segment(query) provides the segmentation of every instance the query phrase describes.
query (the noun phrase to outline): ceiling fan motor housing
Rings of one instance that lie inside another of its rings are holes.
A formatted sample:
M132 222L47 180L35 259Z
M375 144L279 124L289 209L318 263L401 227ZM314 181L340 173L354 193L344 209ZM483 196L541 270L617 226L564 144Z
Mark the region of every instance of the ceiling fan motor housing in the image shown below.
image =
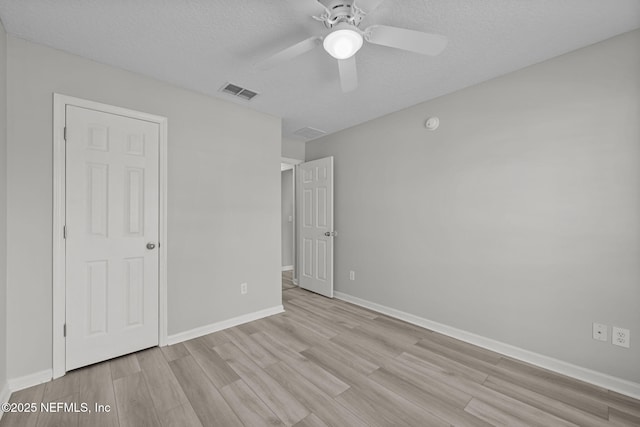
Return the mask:
M360 23L364 15L363 11L354 5L354 0L317 0L320 4L324 6L326 10L326 14L324 21L325 26L330 29L341 23L347 23L357 27Z

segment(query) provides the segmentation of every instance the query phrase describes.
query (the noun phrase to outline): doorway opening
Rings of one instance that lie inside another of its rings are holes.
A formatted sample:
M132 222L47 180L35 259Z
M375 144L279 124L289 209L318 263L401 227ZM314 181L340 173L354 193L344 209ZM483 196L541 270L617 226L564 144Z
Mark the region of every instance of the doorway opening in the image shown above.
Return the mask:
M296 208L296 165L302 163L301 159L281 158L281 246L282 250L281 267L283 274L290 282L292 286L298 284L297 267L297 258L296 241L297 237Z

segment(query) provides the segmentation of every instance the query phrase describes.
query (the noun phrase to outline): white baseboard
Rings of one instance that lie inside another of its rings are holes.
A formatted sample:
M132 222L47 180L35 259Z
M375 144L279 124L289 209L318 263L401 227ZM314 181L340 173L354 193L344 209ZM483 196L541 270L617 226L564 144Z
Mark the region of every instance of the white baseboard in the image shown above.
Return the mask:
M176 334L167 336L167 344L171 345L192 339L215 332L246 323L266 317L284 312L283 305L273 307L247 314L196 328Z
M11 396L11 393L7 382L6 382L1 386L0 391L0 404L8 402ZM4 412L0 410L0 420L1 420L4 413Z
M8 388L12 393L21 390L43 383L50 381L53 377L53 373L52 369L49 369L20 377L11 379L8 380Z
M288 265L290 266L282 266L282 271L289 271L293 270L294 266L292 265Z
M294 285L299 285L298 280L297 278L293 278L292 282L293 282Z
M636 399L640 399L640 384L615 377L530 351L436 322L401 311L340 292L334 291L334 297L341 300L376 311L407 322L498 353L580 380L629 396Z
M11 394L10 388L9 387L8 382L6 382L1 386L0 391L0 404L8 402L10 398ZM4 412L0 411L0 420L2 417L3 413Z
M5 403L9 401L11 393L8 382L5 382L0 389L0 403ZM2 413L0 410L0 417Z

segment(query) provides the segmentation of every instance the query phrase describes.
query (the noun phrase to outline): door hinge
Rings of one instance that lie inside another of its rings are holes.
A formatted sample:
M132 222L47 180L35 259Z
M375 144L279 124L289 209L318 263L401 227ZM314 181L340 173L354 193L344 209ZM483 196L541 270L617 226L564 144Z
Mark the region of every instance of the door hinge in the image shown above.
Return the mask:
M66 322L63 326L63 337L66 337L67 335L67 327Z
M66 239L67 237L67 232L66 225L64 225L63 228L63 239Z
M67 129L66 125L63 129L63 138L66 142L67 138Z

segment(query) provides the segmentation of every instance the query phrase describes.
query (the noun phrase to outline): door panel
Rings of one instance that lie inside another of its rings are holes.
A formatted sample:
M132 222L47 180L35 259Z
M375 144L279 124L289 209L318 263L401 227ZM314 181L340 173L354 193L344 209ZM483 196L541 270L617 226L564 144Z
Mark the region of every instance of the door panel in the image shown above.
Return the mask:
M66 371L157 345L159 332L158 305L159 166L159 124L74 106L66 106L66 113L66 227L67 231L66 246ZM147 242L154 242L155 248L147 249Z
M301 287L328 297L333 297L333 177L333 157L324 158L298 165L299 187L301 196L298 208L302 218L299 242L301 266L299 277L299 282Z

